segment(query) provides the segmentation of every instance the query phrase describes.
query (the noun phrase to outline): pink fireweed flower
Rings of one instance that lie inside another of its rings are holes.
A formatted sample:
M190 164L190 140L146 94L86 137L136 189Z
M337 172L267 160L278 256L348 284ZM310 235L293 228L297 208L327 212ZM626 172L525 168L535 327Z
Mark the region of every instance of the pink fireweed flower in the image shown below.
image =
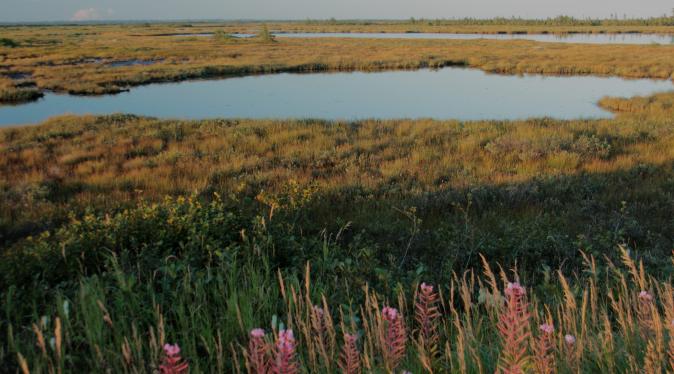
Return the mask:
M533 350L534 355L533 359L536 370L537 373L546 374L551 374L555 372L555 359L553 351L554 351L554 326L550 323L545 323L539 326L541 333L537 338Z
M278 339L276 343L275 358L272 372L278 374L294 374L298 372L298 366L296 360L296 347L294 335L292 330L288 329L279 331Z
M250 331L250 340L247 355L248 355L249 369L249 373L260 374L264 374L268 373L269 363L267 352L268 350L268 346L264 339L265 331L260 328L255 328Z
M280 345L289 346L294 345L295 341L294 335L292 330L288 329L286 330L281 330L279 333L279 337L278 344Z
M163 348L164 352L167 356L174 356L180 354L181 350L178 344L173 345L166 343Z
M344 337L345 342L350 343L354 343L354 345L357 341L358 337L356 334L352 334L346 333L345 332Z
M552 334L554 331L554 327L550 324L543 324L539 326L540 331L546 334Z
M262 338L265 336L265 332L263 329L259 328L255 328L250 331L250 336L253 338Z
M508 373L522 373L527 364L529 358L527 354L528 345L528 341L531 336L529 306L525 298L526 291L518 282L508 283L504 291L506 296L504 305L499 311L497 326L502 345L502 349L499 361L499 370Z
M572 346L575 344L576 340L575 336L568 334L566 335L565 336L565 341L567 345Z
M382 312L383 318L387 321L391 322L396 320L398 316L398 310L394 308L388 307L383 307Z
M342 374L356 374L361 373L360 364L360 355L357 346L357 341L358 337L354 334L344 333L344 344L339 358L338 365L341 370Z
M439 340L438 327L438 319L442 316L439 307L439 295L434 290L434 286L426 283L421 283L420 290L416 295L416 299L414 305L414 314L418 329L416 334L419 341L423 343L423 349L428 351L432 350Z
M564 338L565 345L564 349L564 353L567 364L576 371L580 356L579 355L579 350L576 346L576 337L567 333Z
M525 288L521 286L518 282L511 282L513 283L508 283L508 284L505 290L505 294L508 296L522 296L526 294L526 292Z
M189 367L188 363L182 361L182 357L180 355L181 350L178 344L173 345L169 344L165 344L163 348L164 352L164 356L161 364L159 368L161 374L182 374L187 372Z
M312 308L315 315L319 318L323 318L324 314L324 309L317 305L314 305Z
M638 296L640 300L645 302L649 302L653 301L653 296L648 292L644 290L642 290L639 294L639 296Z
M383 354L385 363L389 371L394 371L401 362L405 354L405 348L407 335L402 316L397 309L389 307L384 307L382 310L382 314L383 318L386 322L385 327L386 330L382 344L384 348Z
M425 284L427 283L422 283L420 287L422 291L423 292L427 294L433 293L434 287L431 285Z

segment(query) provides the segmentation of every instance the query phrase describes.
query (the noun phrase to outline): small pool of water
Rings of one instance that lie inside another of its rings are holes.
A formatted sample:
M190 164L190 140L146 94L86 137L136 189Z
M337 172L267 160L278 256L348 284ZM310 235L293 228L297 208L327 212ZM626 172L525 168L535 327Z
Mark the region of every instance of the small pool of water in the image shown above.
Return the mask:
M638 44L647 45L651 44L668 45L674 45L674 35L660 34L627 33L619 34L590 34L586 33L570 34L465 34L443 33L275 33L275 37L284 38L363 38L386 39L437 39L470 40L486 39L493 40L529 40L541 42L573 43L578 44ZM193 34L169 34L173 36L209 37L214 33L195 33ZM233 36L245 38L255 36L255 34L232 34Z
M66 113L85 114L104 114L120 112L151 116L196 119L223 117L258 118L308 118L341 119L387 118L425 118L471 120L492 119L506 120L533 117L550 117L562 119L585 118L608 118L613 115L595 105L604 96L628 97L672 90L674 86L670 80L632 80L588 76L574 77L512 76L488 74L480 70L461 68L446 68L438 70L395 71L371 73L358 72L348 73L279 74L142 86L125 93L95 97L87 97L48 93L37 102L15 106L0 106L0 125L36 123L53 116Z
M163 59L157 60L149 60L131 59L133 60L128 60L114 61L107 63L107 66L115 68L116 67L120 67L143 66L149 66L163 61Z
M674 35L654 34L638 34L634 33L618 34L462 34L440 33L286 33L277 35L278 37L301 38L317 38L322 37L345 38L367 38L390 39L445 39L468 40L481 39L504 40L531 40L541 42L576 43L603 44L655 44L674 45Z

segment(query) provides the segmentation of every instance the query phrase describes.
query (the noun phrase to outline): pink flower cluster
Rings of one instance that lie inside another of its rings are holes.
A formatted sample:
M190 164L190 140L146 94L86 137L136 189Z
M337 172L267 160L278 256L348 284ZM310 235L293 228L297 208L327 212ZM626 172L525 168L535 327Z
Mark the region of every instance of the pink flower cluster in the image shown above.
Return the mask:
M264 330L260 328L256 328L256 329L251 330L250 335L253 338L262 338L266 335L265 334Z
M164 352L164 356L162 360L162 363L159 367L161 374L178 374L187 373L189 366L187 362L183 362L180 354L181 350L178 344L173 345L169 344L165 344L163 348Z
M256 328L250 331L250 339L248 351L248 358L249 372L256 374L267 374L269 365L267 353L267 344L264 338L265 336L265 331L260 328Z
M653 297L648 291L642 290L639 294L639 299L643 302L649 302L653 301Z
M294 374L298 372L298 367L295 356L296 356L296 341L292 330L288 329L279 331L278 339L276 343L276 347L274 364L272 370L276 374Z
M434 287L425 283L421 283L420 287L423 293L428 294L429 294L433 293L434 289Z
M567 345L572 346L576 343L576 339L575 336L568 334L566 335L565 336L565 341Z
M547 323L539 326L540 331L546 334L551 334L554 332L554 328L551 324L547 324Z
M402 316L397 309L387 306L382 309L382 318L387 322L386 326L386 330L382 346L384 347L384 359L389 370L393 370L398 367L405 355L406 339L407 335Z
M295 349L295 340L294 335L292 330L288 329L289 330L281 330L279 333L279 337L277 343L277 348L280 350L278 351L289 352Z
M508 296L513 296L517 297L522 296L526 294L526 292L525 288L521 286L518 282L511 282L513 283L508 283L508 284L505 290L505 294Z
M324 316L324 309L319 306L315 305L312 307L314 314L315 314L317 318L322 319Z
M344 333L344 345L340 354L340 357L338 365L341 370L342 374L358 374L362 372L360 366L360 355L358 351L357 344L358 336L355 334Z
M353 334L345 333L344 335L344 339L346 344L356 344L358 338L357 335Z
M393 322L393 321L397 320L398 314L398 310L394 308L388 307L384 307L382 310L382 314L384 319L389 322Z

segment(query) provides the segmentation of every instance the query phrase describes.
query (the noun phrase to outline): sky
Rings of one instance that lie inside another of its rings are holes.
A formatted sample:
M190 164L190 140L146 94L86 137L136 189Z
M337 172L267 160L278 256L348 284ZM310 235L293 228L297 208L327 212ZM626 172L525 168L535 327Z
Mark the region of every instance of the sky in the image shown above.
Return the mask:
M563 14L578 17L607 18L614 14L619 16L644 17L672 14L673 0L0 0L0 22L20 22L84 20L160 20L183 19L313 19L404 19L412 17L419 18L455 18L472 17L481 18L518 16L526 18L539 18L552 17Z

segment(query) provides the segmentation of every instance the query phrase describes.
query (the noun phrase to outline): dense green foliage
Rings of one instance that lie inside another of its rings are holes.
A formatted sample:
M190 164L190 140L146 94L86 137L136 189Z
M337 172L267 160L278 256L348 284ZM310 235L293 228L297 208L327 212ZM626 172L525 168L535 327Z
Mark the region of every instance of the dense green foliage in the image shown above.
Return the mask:
M19 45L19 43L18 43L12 39L8 38L0 38L0 46L12 48L18 47Z
M213 201L204 205L193 199L166 200L156 204L141 203L136 207L111 215L88 214L55 231L29 240L21 251L5 253L0 268L4 304L2 322L2 335L13 334L8 326L21 326L37 318L54 305L62 305L65 299L78 306L98 300L117 300L110 306L113 314L132 313L121 325L108 332L98 331L97 341L102 347L109 344L110 334L121 340L123 333L129 333L131 325L142 326L155 318L151 303L168 312L167 318L172 321L186 317L184 309L197 302L208 307L207 317L219 320L204 321L199 333L209 328L209 334L221 333L222 341L229 342L241 333L237 323L242 313L248 327L276 313L280 309L275 269L283 269L283 274L300 274L306 261L312 261L316 272L323 274L319 290L334 295L336 300L348 301L356 285L377 281L373 271L381 262L375 259L372 248L354 238L347 246L328 236L302 237L283 211L271 220L244 213L216 197ZM15 366L14 359L9 356L16 347L0 344L0 372ZM71 366L85 368L95 364L79 352L73 352ZM197 327L184 319L186 332ZM19 329L17 339L24 340ZM105 351L106 357L113 352Z
M5 90L0 88L0 102L9 104L27 102L35 100L40 98L44 96L42 92L36 89L23 89L19 88L15 89L14 88Z
M364 343L378 336L371 331L375 314L381 307L359 288L367 284L383 296L383 306L401 299L414 297L413 286L423 281L438 284L452 298L443 300L443 318L454 322L441 325L442 341L449 345L433 365L439 370L460 372L457 358L465 356L470 368L494 370L500 349L495 328L493 292L486 289L487 279L476 285L471 272L463 279L455 273L430 271L422 267L406 273L397 266L402 254L379 254L376 244L359 237L345 238L343 231L334 235L303 235L294 223L294 211L280 210L273 217L251 216L216 196L209 204L200 203L197 199L168 199L156 204L144 203L112 215L89 214L50 234L29 240L20 252L6 253L1 264L3 303L0 331L7 338L0 346L0 372L14 372L23 359L33 372L85 370L91 372L157 369L163 342L178 342L193 372L231 372L243 366L248 331L258 326L270 331L290 323L305 346L311 333L300 324L312 302L329 307L335 319L347 325L334 324L339 332L358 331ZM649 323L635 300L640 289L657 289L669 319L672 289L651 279L640 281L630 267L630 288L622 288L627 273L606 262L598 267L586 256L581 274L559 285L550 269L540 267L542 277L528 290L535 309L540 301L550 305L560 334L571 333L589 341L576 353L584 360L572 361L562 348L554 353L563 359L555 364L564 372L574 372L579 363L586 370L605 372L631 370L639 362L664 366L662 355L650 360L644 356L650 339L639 332ZM615 338L604 330L609 311L620 320L625 312L640 313L637 321L630 319L627 325L615 324ZM423 372L422 354L411 344L403 367ZM533 317L534 327L550 318L544 308L537 308ZM302 366L311 367L316 351L300 351ZM610 308L609 292L618 291L621 303ZM468 356L457 340L467 339L475 354ZM673 266L665 256L659 264L670 273ZM369 319L370 328L362 323L358 313ZM533 282L533 278L524 274L520 281ZM311 273L304 273L304 263L310 263ZM611 257L620 254L615 250L604 254ZM666 323L670 342L672 328ZM584 307L577 310L575 298ZM372 365L383 365L373 358ZM658 277L670 279L661 272Z

